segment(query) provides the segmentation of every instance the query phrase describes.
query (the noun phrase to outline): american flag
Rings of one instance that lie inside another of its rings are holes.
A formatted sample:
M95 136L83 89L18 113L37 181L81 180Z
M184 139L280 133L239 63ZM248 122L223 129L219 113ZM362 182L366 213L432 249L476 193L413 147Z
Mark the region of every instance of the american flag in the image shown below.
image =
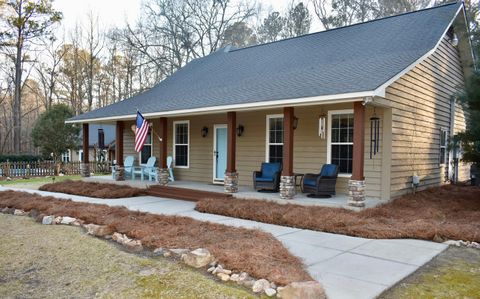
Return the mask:
M149 128L149 123L147 122L139 111L137 111L136 123L135 138L135 148L136 152L141 152L148 134Z

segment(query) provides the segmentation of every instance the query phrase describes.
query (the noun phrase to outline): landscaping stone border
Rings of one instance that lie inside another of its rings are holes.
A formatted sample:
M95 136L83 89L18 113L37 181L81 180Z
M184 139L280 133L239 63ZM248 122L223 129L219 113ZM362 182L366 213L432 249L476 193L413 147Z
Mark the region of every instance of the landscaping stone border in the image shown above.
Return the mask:
M161 248L157 248L153 251L153 255L182 260L185 264L196 269L207 268L207 272L215 276L223 282L231 281L250 289L257 294L264 294L270 297L276 296L280 298L293 299L297 298L308 299L316 298L321 299L326 298L325 292L321 284L316 281L296 282L291 283L285 286L278 286L274 283L262 278L260 279L255 279L245 272L237 272L224 268L208 250L204 248L198 248L194 250L179 248L173 248L169 249ZM6 207L0 210L5 214L10 214L18 216L29 216L33 218L44 225L70 225L84 228L87 234L108 240L111 240L123 246L130 252L140 252L145 249L140 240L132 239L126 235L115 231L112 227L105 225L99 225L92 223L85 224L83 220L67 216L45 215L39 213L35 208L28 212L18 209Z

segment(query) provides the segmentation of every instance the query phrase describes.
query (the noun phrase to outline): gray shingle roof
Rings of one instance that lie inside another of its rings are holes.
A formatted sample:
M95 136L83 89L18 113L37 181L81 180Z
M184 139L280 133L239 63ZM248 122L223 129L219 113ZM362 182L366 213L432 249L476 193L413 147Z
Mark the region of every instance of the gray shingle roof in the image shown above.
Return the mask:
M349 26L256 46L232 50L222 49L203 58L194 60L151 89L131 98L75 117L70 120L82 120L135 114L137 108L143 113L149 113L236 104L245 104L266 101L358 92L374 90L396 75L434 48L456 14L461 3L453 3L437 7Z

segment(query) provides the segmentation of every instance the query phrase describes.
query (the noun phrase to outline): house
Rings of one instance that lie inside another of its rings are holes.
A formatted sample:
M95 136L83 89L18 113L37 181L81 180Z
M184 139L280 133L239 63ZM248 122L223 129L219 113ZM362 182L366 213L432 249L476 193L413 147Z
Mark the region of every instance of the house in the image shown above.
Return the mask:
M115 126L106 124L89 124L88 132L92 133L88 135L88 144L89 161L113 161L115 158ZM84 158L83 139L83 127L80 131L81 140L77 148L71 149L61 155L61 162L83 162Z
M341 172L336 186L337 194L349 194L349 203L362 207L365 196L387 200L412 191L413 181L419 189L445 184L455 173L460 180L468 179L468 166L460 165L454 170L451 162L453 158L447 147L448 138L465 129L465 114L455 96L472 70L474 59L466 27L463 3L452 3L436 7L265 44L238 49L227 46L205 57L194 60L151 89L132 98L68 119L68 123L81 123L85 126L92 123L116 124L117 161L131 154L142 164L150 155L157 155L161 177L165 174L166 156L173 155L176 179L224 184L226 192L237 192L236 184L252 186L252 172L259 169L261 161L280 161L283 165L280 197L289 198L294 196L293 177L295 173L318 173L324 163L338 164ZM134 134L132 129L137 107L152 124L146 150L139 154L134 152Z

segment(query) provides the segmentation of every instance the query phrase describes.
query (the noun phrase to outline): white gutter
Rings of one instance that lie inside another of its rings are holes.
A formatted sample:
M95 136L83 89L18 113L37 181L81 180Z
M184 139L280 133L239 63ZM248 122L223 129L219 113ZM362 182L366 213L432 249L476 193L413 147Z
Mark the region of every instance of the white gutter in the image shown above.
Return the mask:
M266 109L277 108L288 106L296 107L299 106L306 106L320 104L344 103L349 102L362 101L364 97L373 97L381 95L375 91L364 91L366 92L361 92L341 94L320 96L281 100L277 100L242 104L226 105L207 107L157 112L147 113L142 113L145 118L172 117L191 115L219 113L231 111L246 111ZM134 120L136 117L136 112L128 115L104 117L78 120L67 120L66 123L90 123L129 120Z

